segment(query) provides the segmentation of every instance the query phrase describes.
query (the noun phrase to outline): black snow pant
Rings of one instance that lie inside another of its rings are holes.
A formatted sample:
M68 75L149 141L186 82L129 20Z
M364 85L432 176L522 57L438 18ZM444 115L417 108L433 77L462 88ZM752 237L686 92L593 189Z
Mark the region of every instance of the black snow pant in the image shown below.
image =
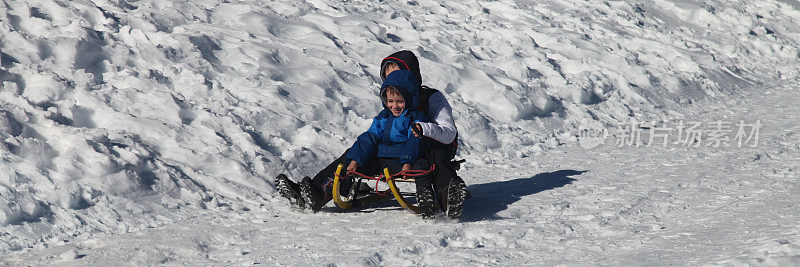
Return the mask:
M320 171L312 178L312 184L316 185L322 188L333 179L335 170L339 164L343 164L343 172L346 171L346 167L349 165L349 161L346 156L349 150L348 148L343 154ZM361 173L367 175L374 175L377 173Z
M456 173L451 163L456 153L454 146L436 143L429 146L428 152L425 157L433 164L435 164L435 169L431 176L433 188L440 208L444 209L445 207L444 200L447 198L446 193L452 179L457 178ZM437 142L435 141L430 141L429 143Z

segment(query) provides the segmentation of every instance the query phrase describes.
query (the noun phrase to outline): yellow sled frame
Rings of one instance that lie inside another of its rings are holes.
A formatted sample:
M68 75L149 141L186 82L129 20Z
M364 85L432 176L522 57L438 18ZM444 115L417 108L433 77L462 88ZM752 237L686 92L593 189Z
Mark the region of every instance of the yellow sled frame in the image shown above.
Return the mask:
M381 180L387 183L396 201L403 207L415 213L419 213L419 209L417 205L412 204L408 201L405 198L396 185L396 182L414 182L414 179L407 179L403 178L393 179L391 174L388 168L384 168L384 174L385 180ZM338 207L342 209L351 209L354 205L354 200L351 199L347 200L342 199L340 192L340 182L341 178L340 176L343 165L339 164L337 167L334 177L333 188L333 200ZM381 198L381 196L375 195L366 198L372 198L368 200L373 200Z

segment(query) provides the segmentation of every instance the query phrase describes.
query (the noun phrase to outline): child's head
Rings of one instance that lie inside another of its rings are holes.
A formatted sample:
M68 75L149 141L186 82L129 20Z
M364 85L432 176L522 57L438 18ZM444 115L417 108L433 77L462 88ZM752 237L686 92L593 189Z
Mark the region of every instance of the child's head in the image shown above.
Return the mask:
M385 80L391 71L388 70L389 63L393 63L399 70L407 70L411 72L413 77L413 80L418 88L421 87L422 79L419 67L419 61L414 52L406 50L394 52L382 60L380 66L380 77Z
M397 64L391 61L386 61L383 65L381 69L381 77L384 81L386 77L387 76L393 71L402 69L397 65Z
M388 74L385 81L381 86L380 95L384 108L388 109L395 116L400 116L406 110L413 110L418 109L419 97L419 90L414 81L412 74L407 70L395 70Z
M399 89L394 86L388 86L382 90L381 95L382 100L386 106L394 116L400 116L405 109L405 102L404 98Z

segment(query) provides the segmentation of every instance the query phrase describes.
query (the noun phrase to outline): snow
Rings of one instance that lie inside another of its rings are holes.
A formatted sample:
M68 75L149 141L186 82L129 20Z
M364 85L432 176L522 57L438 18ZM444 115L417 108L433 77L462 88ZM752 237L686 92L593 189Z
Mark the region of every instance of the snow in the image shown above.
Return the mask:
M720 1L466 1L441 3L436 1L229 1L19 0L0 4L0 187L0 258L13 264L227 264L460 265L647 264L800 265L797 169L797 82L800 71L800 5L795 1L756 0L745 3ZM377 95L379 59L402 48L418 54L425 84L443 91L453 107L461 142L459 157L469 159L462 173L474 197L467 202L463 220L426 222L389 202L357 212L341 212L330 204L317 215L292 210L273 188L271 179L282 172L296 179L313 174L345 150L379 110ZM761 142L754 148L615 147L610 143L584 150L575 136L588 119L610 128L632 121L762 121Z

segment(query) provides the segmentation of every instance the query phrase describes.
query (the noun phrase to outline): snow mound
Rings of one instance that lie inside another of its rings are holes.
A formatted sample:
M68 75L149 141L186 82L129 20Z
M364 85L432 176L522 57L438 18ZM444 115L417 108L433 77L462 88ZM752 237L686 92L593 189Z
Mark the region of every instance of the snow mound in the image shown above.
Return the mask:
M747 5L716 1L651 2L519 1L440 3L436 1L263 1L219 1L29 0L6 2L0 8L0 221L4 234L0 248L18 250L41 241L84 232L132 231L170 220L162 216L182 207L249 209L272 201L276 195L269 179L282 172L296 177L313 173L347 148L380 109L377 99L378 65L383 57L402 48L412 50L420 57L424 83L444 92L453 107L462 142L462 156L523 157L574 139L577 122L589 118L608 123L679 116L683 106L695 103L712 103L746 86L797 79L800 35L800 10L782 1L759 0Z

